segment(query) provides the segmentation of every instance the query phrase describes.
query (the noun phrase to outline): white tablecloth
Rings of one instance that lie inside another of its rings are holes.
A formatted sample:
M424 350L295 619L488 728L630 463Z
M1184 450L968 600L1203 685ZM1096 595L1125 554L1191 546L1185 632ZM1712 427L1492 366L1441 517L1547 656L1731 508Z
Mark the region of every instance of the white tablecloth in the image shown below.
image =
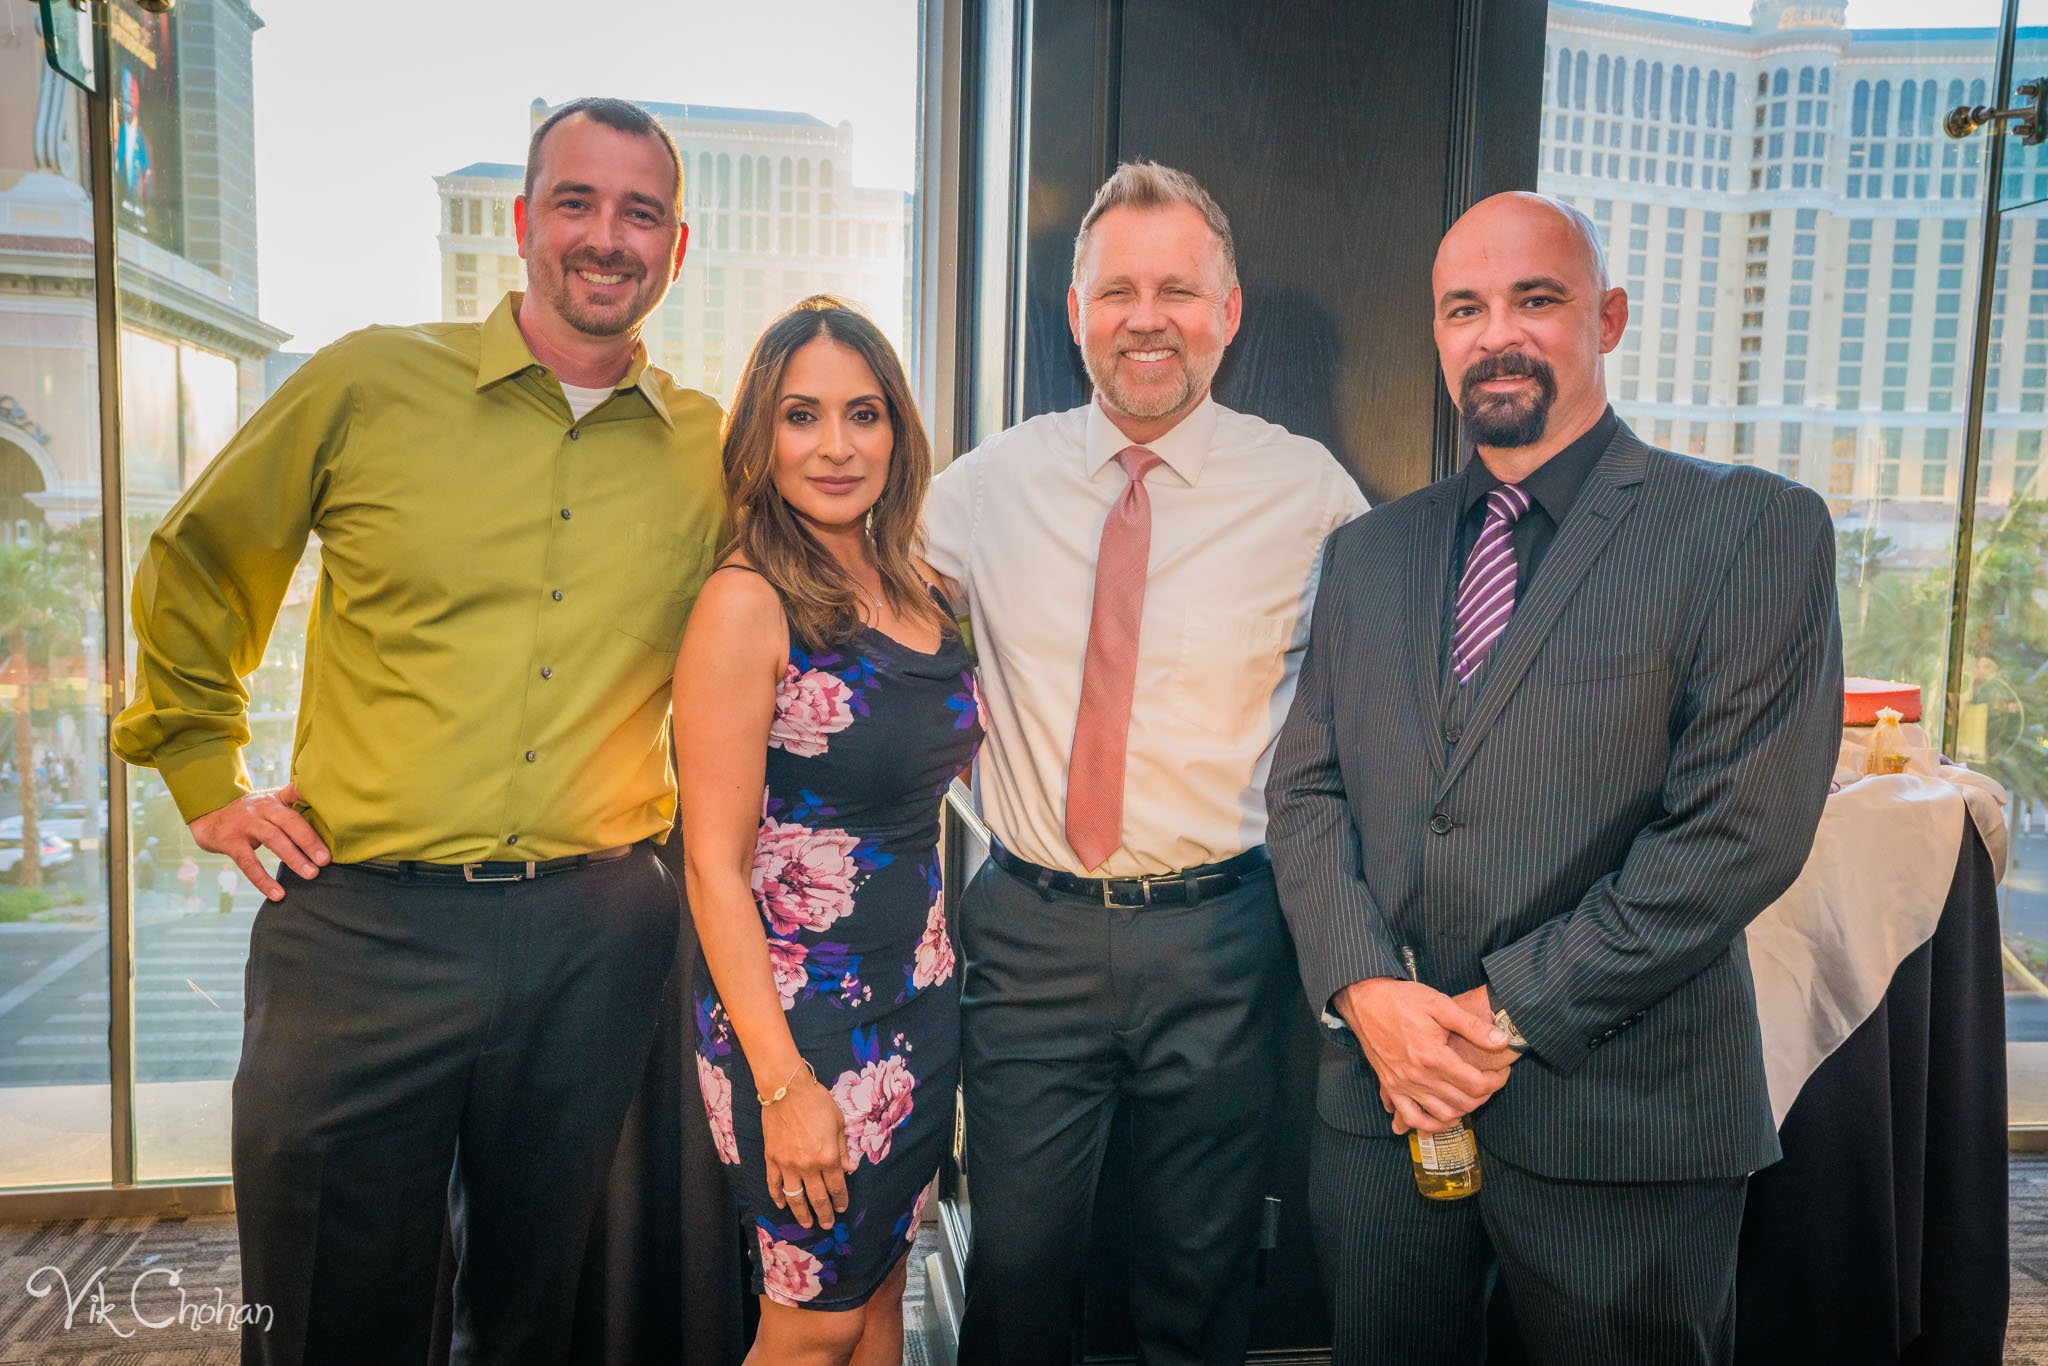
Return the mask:
M2002 788L1983 775L1940 762L1916 726L1907 726L1909 772L1864 778L1860 772L1865 732L1845 735L1839 790L1828 798L1809 860L1791 887L1753 922L1747 933L1775 1121L1782 1123L1807 1078L1877 1008L1899 964L1934 934L1954 872L1965 817L1973 818L2002 879L2009 845Z

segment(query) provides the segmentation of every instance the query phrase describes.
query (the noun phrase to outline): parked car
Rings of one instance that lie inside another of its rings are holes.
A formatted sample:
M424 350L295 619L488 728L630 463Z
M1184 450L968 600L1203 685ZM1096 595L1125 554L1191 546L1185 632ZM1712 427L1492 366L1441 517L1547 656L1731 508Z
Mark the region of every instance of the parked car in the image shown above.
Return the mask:
M40 866L46 872L62 868L73 862L75 847L70 840L45 829L39 832ZM12 884L20 881L24 850L17 817L15 831L10 835L0 832L0 882Z
M75 845L84 837L85 804L76 802L65 802L39 807L38 831L42 834L53 833ZM22 834L22 817L18 814L0 818L0 840L12 840L18 847ZM107 807L102 803L98 811L99 820L96 833L100 839L106 838Z

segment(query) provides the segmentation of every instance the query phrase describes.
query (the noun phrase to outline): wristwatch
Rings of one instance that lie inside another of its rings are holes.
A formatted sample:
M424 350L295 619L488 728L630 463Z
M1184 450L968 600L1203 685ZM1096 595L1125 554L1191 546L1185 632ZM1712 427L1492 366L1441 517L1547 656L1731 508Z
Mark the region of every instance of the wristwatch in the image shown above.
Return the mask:
M1527 1039L1516 1026L1509 1012L1503 1007L1496 1005L1492 1013L1492 1023L1507 1036L1507 1047L1518 1053L1525 1053L1529 1051L1530 1045Z

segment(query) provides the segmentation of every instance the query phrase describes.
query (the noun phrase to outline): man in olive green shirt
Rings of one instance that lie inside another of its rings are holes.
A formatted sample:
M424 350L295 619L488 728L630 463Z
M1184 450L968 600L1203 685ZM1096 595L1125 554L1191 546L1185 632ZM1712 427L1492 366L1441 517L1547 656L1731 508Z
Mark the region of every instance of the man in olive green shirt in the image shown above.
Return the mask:
M139 652L135 699L113 726L117 753L159 769L200 847L229 855L269 900L252 930L243 1055L234 1086L233 1156L246 1302L271 1306L271 1326L244 1330L247 1362L425 1360L445 1212L456 1241L455 1361L564 1360L586 1237L673 957L680 912L672 881L645 841L664 839L675 815L667 703L678 638L723 529L716 404L648 366L638 330L674 281L683 256L681 162L671 139L636 105L600 99L567 106L535 132L516 219L531 286L478 324L366 328L319 352L279 390L170 511L139 566L133 603ZM246 687L309 535L322 547L290 785L253 792L241 754L249 738Z

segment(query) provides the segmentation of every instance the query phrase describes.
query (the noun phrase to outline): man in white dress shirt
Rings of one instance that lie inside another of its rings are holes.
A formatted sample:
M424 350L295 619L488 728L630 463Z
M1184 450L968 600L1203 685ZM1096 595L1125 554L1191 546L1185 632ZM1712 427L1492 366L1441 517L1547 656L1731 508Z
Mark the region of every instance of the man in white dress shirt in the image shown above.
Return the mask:
M1133 1148L1131 1307L1142 1359L1154 1365L1243 1361L1263 1173L1264 1122L1294 996L1292 956L1264 852L1264 780L1301 663L1323 537L1366 507L1354 482L1319 443L1217 405L1208 391L1242 308L1228 219L1192 176L1145 162L1124 165L1099 191L1078 232L1068 314L1096 393L1086 407L1036 418L992 438L936 477L927 504L928 559L971 611L988 739L978 770L982 810L1000 846L955 905L966 962L963 990L965 1125L974 1217L960 1358L964 1365L1069 1361L1095 1184L1117 1107L1129 1107Z

